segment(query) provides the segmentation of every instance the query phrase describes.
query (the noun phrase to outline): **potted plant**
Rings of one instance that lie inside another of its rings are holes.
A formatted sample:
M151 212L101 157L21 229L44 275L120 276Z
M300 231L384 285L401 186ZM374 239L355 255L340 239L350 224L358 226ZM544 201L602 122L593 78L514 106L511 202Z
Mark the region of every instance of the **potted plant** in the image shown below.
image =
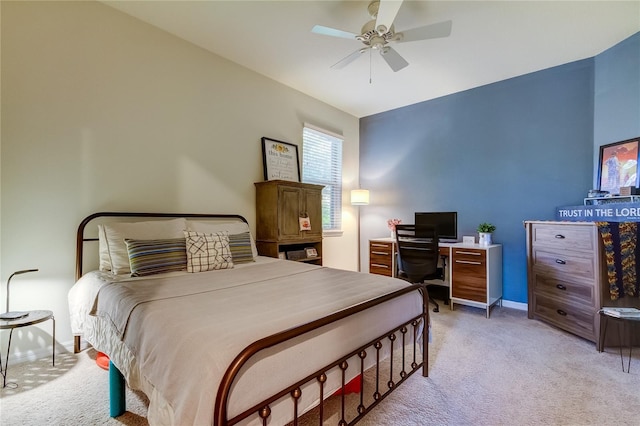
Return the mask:
M492 244L492 233L496 230L496 226L490 223L485 222L478 225L477 230L479 234L479 244L485 246Z

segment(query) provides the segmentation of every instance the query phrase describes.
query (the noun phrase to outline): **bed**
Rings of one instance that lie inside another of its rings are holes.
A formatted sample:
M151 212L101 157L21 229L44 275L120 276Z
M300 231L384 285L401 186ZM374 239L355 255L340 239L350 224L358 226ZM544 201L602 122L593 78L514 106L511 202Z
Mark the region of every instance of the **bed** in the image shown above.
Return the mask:
M68 293L72 328L79 351L81 338L111 358L112 377L122 377L132 389L142 390L149 398L149 424L296 424L310 409L322 424L328 417L341 424L354 424L417 370L428 376L428 339L422 337L423 326L429 322L425 288L392 278L258 256L246 219L236 215L129 213L96 213L82 220L77 232L76 283ZM195 257L205 247L228 260L227 266L209 265ZM183 260L151 260L150 254L182 252L187 251L187 270L181 267ZM373 384L356 386L353 395L347 395L347 388L361 382L364 372L373 373ZM329 397L339 400L338 413L328 413L324 408ZM124 412L123 399L112 402L112 417ZM186 239L186 249L172 246L181 239ZM110 382L111 387L123 386L117 379ZM347 398L357 399L349 406Z

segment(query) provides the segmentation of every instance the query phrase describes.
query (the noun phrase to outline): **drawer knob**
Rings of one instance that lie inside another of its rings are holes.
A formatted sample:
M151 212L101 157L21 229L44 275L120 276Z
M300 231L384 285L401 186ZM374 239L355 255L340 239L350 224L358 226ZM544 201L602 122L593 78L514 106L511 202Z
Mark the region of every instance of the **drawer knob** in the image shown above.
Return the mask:
M565 261L561 259L557 259L554 261L558 264L562 265L566 264L566 261Z
M556 234L555 237L557 239L565 239L565 236L561 234Z
M559 284L557 284L556 287L561 290L566 291L567 287L566 289L566 286Z
M566 312L560 309L559 310L558 308L557 313L562 316L566 316L567 314Z

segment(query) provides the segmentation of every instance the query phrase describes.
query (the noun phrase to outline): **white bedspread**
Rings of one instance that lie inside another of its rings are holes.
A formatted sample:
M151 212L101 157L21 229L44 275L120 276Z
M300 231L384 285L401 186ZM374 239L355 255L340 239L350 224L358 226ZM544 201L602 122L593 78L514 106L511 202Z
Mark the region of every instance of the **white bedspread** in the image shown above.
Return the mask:
M139 375L145 383L150 384L172 411L169 416L150 415L149 419L164 418L174 424L212 424L214 402L221 377L235 356L249 344L263 337L324 316L406 286L404 281L380 276L321 267L295 262L274 260L256 262L236 269L109 282L104 274L96 274L93 278L81 279L70 293L73 331L81 334L84 322L82 316L90 311L108 325L111 338L98 340L121 340L135 359L135 371L130 367L121 368L126 377ZM421 312L422 298L415 292L315 332L310 336L265 351L243 371L234 386L229 407L232 416L292 382L292 378L301 378ZM306 407L317 403L317 396L308 391L302 406ZM285 423L286 413L283 418L272 418L273 424ZM108 354L111 348L99 348Z

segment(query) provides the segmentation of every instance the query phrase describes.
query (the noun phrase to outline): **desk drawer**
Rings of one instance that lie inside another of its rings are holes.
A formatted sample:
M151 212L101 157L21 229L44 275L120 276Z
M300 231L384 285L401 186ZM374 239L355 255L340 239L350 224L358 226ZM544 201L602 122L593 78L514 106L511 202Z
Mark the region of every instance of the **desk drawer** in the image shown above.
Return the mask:
M451 285L452 297L474 301L483 303L487 303L487 279L486 256L486 250L482 250L469 248L454 248L452 251L452 259L451 263L452 271L452 280Z
M394 248L394 244L390 242L389 243L385 242L375 242L371 241L369 245L370 256L371 255L385 256L389 257L393 254Z
M469 248L452 248L452 258L453 262L460 261L460 263L479 264L485 265L486 261L486 250L477 249Z
M393 276L394 262L394 244L390 242L384 242L370 241L369 248L369 271L370 273L388 276Z

